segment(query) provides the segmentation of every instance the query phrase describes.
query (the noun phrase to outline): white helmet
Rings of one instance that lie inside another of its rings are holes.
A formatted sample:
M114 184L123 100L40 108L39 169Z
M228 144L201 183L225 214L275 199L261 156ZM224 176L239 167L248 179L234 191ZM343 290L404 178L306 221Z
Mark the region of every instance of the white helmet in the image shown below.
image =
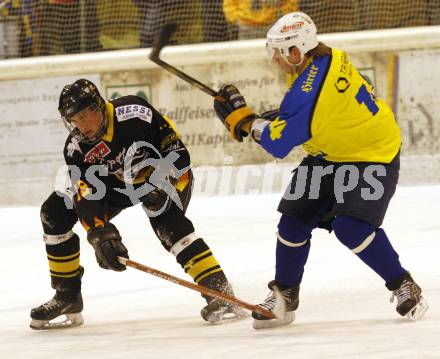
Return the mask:
M267 39L266 46L271 60L274 54L274 49L279 49L282 55L285 57L289 56L289 50L293 45L300 50L302 62L305 53L318 46L317 34L317 30L315 25L311 18L306 14L302 12L293 12L285 15L278 20L269 30L267 34Z

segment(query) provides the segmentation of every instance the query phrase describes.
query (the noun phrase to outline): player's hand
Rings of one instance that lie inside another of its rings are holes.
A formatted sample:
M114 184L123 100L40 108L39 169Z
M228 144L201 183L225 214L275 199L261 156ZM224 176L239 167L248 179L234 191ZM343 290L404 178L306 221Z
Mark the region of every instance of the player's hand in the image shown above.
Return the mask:
M126 270L126 266L120 263L116 257L120 256L128 259L128 252L122 241L120 234L114 225L110 223L108 223L102 228L93 228L88 231L87 236L87 240L93 247L95 251L95 255L99 266L105 269L110 269L116 271L122 271Z
M218 117L223 123L230 133L232 138L240 142L243 142L243 137L247 136L250 130L251 123L258 117L246 104L244 98L236 87L232 85L223 85L218 92L218 96L223 98L224 102L217 99L214 100L214 108Z

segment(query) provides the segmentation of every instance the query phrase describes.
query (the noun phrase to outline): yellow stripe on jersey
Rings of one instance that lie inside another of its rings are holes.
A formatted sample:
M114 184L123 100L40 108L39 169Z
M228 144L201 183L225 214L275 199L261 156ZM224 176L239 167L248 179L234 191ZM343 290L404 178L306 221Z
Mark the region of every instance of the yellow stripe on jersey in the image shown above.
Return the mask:
M187 186L189 182L189 171L187 171L179 178L175 186L178 192L182 192Z
M326 159L333 162L371 162L390 163L399 151L401 143L400 131L395 119L394 115L389 107L383 100L376 98L372 92L372 88L353 66L345 52L333 48L331 64L317 101L311 124L311 137L303 146L307 153L315 156L322 155Z
M174 123L173 122L168 116L164 115L163 117L168 124L177 135L177 138L176 139L180 138L180 136Z
M111 142L113 138L114 132L114 106L110 102L106 102L106 113L108 121L108 125L107 130L105 134L102 138L104 141Z
M204 278L214 273L218 272L222 270L217 260L212 254L211 250L209 249L195 256L191 259L184 265L184 269L194 280L197 283Z

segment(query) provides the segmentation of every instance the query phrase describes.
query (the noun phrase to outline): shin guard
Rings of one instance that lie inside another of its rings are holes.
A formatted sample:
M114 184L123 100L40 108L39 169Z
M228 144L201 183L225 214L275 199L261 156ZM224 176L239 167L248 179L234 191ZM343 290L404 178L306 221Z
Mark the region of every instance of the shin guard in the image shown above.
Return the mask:
M83 270L80 264L80 250L79 237L71 231L70 232L62 235L44 235L44 239L46 244L46 249L50 272L52 286L57 292L57 296L72 296L72 299L76 298L76 294L81 290L81 279ZM68 301L70 298L62 298Z
M405 269L401 266L398 255L392 246L386 234L382 228L375 229L368 223L362 220L348 216L338 216L332 223L332 227L338 239L381 277L388 282L400 277L406 273Z
M310 248L310 242L312 227L305 224L293 218L282 215L278 227L276 253L276 272L275 279L277 283L287 288L296 286L301 282Z

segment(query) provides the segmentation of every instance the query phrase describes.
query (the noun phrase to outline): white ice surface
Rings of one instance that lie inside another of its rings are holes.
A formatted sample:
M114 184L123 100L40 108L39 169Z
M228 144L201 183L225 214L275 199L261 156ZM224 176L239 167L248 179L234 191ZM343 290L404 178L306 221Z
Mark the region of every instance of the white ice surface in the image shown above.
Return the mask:
M52 297L39 217L39 207L0 208L0 235L1 241L0 264L0 358L227 358L440 358L440 186L424 187L400 187L391 203L384 226L404 265L422 287L430 308L422 322L410 322L398 316L381 279L364 265L331 235L321 229L314 232L312 247L301 290L301 302L296 321L288 327L259 331L252 329L250 320L219 326L211 326L202 321L199 312L204 303L198 293L132 269L119 273L101 270L95 262L93 251L85 239L83 229L77 228L82 244L81 261L86 269L83 281L84 311L85 324L78 328L55 331L32 331L29 327L29 310ZM273 278L276 223L279 215L276 211L279 195L260 195L256 196L194 198L188 211L197 231L210 245L235 287L236 293L241 299L254 303L261 302L267 293L266 283ZM135 207L120 214L114 221L119 228L132 259L188 280L170 253L166 253L154 235L141 208Z

